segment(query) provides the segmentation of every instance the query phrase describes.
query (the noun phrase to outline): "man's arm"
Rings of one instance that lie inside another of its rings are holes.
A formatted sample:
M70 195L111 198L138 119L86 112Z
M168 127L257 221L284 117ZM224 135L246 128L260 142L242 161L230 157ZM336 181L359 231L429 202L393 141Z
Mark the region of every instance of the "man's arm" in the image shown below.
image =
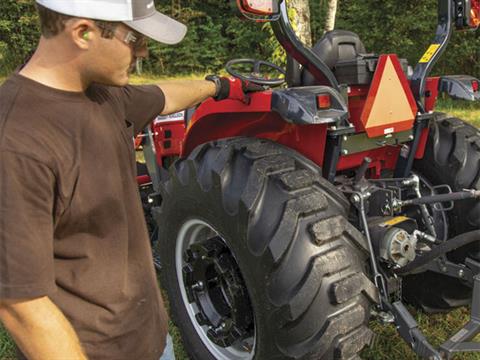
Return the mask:
M175 81L163 82L158 84L165 96L165 107L161 115L163 115L175 113L194 106L200 103L209 97L213 97L216 93L216 87L215 82L203 80L192 80L190 81Z
M82 349L77 336L72 326L62 313L47 296L38 299L28 300L8 300L0 301L0 320L14 339L17 345L28 359L33 360L39 359L63 360L67 359L72 360L82 360L87 359Z

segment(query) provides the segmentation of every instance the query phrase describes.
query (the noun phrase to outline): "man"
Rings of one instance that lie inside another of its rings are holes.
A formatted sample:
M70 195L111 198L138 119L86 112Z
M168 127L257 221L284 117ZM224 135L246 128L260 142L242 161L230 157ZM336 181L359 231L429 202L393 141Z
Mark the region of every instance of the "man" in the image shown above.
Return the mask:
M167 317L156 283L149 243L136 184L132 137L159 114L169 114L195 105L208 97L243 99L242 83L238 80L212 78L207 81L172 82L147 86L127 86L129 73L137 58L147 56L145 36L167 44L179 43L185 34L187 27L155 11L153 0L37 0L43 35L32 58L0 87L0 319L14 339L22 354L29 359L132 359L153 360L174 358L171 346L167 347Z

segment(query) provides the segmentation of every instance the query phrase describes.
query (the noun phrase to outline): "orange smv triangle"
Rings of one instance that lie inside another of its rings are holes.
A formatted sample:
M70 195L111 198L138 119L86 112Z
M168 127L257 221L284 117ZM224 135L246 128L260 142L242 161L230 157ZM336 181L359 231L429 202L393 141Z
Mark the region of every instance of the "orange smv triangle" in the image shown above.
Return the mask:
M411 129L417 112L417 107L406 77L402 69L396 54L380 56L363 111L360 118L369 137L376 137Z

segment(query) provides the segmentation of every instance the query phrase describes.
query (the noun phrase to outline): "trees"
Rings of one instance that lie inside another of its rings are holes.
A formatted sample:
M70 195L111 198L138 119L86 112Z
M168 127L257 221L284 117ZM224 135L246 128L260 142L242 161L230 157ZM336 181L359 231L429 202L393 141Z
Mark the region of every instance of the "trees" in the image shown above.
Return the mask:
M312 46L311 25L311 20L310 11L309 0L290 0L288 3L289 6L294 12L292 19L293 26L299 39L306 45L310 47Z
M38 18L33 0L0 0L0 74L5 74L10 72L20 65L25 62L32 53L37 43L39 30L38 29Z
M337 10L338 1L336 0L328 0L328 5L325 23L325 26L324 31L326 32L334 30Z
M159 10L187 24L189 29L186 39L176 46L166 46L154 42L150 43L151 57L143 63L145 72L169 75L214 72L220 71L228 60L237 57L245 57L267 59L280 63L278 55L283 52L268 30L270 26L239 19L228 2L224 0L174 0L166 2L157 1ZM292 21L301 40L308 45L321 37L324 31L334 27L353 31L359 34L369 51L379 53L397 53L402 57L408 58L410 64L415 64L432 41L437 17L437 0L343 0L289 0L289 7L292 11ZM0 74L4 75L10 72L27 59L35 48L39 35L34 0L0 0ZM480 30L472 32L455 32L446 53L434 70L438 73L462 73L480 76ZM334 13L337 8L336 19Z

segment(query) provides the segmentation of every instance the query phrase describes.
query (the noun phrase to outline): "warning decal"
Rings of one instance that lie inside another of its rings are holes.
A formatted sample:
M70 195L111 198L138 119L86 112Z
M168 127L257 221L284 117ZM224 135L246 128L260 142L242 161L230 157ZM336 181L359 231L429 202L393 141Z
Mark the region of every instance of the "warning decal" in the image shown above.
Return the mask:
M436 53L440 46L440 44L432 44L428 49L420 60L419 63L428 63L431 59Z
M413 125L416 114L416 103L412 93L406 76L396 55L391 54L380 56L367 98L360 119L369 137L371 138L402 131L409 130Z

